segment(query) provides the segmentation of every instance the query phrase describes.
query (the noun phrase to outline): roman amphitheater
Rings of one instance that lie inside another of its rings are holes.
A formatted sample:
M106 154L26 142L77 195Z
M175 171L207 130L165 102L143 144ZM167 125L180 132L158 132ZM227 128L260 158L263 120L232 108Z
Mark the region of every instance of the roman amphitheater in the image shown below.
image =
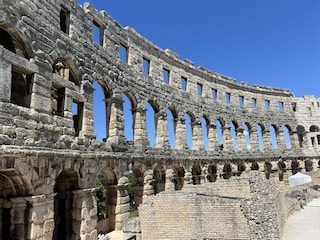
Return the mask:
M289 90L248 84L194 65L191 60L180 60L178 54L168 49L160 49L130 27L122 27L104 11L98 11L89 2L80 7L76 0L0 0L0 144L0 239L28 240L49 239L97 239L98 234L122 229L125 239L159 240L214 239L281 239L282 229L286 219L296 208L295 197L298 193L307 200L319 196L313 185L289 188L288 177L300 171L318 180L320 148L320 100L312 96L297 98ZM94 111L98 109L93 98L98 90L104 92L103 106L99 111L104 119L105 138L99 140L94 129L96 122ZM152 145L147 123L151 111L156 142ZM125 131L127 115L132 118L130 125L133 137L129 137ZM129 115L124 105L128 100L130 104Z

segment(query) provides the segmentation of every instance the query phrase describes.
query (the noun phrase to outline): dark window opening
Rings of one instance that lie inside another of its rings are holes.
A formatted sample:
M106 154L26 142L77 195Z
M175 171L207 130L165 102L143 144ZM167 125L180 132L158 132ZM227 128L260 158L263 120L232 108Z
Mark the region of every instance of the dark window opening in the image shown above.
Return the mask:
M240 107L243 107L244 105L244 96L239 96L239 103Z
M169 84L170 74L170 70L164 68L163 71L163 73L164 83Z
M26 107L30 107L33 81L33 74L27 74L12 70L12 76L11 97L11 103L16 104L20 106Z
M65 88L56 86L53 85L51 89L51 99L52 103L51 108L51 113L54 115L64 116L64 111L65 93Z
M16 53L16 52L13 40L11 36L11 35L1 28L0 29L0 45L1 45L5 48L12 52Z
M73 104L72 108L73 118L75 132L75 136L79 136L80 131L82 130L82 126L83 112L84 104L82 102L78 102L74 101Z
M122 61L126 63L128 63L128 49L125 45L121 44L120 45L120 57L121 61Z
M197 86L198 96L202 96L203 92L203 85L199 83L197 83Z
M225 97L226 95L226 103L229 104L230 104L231 98L231 93L226 93Z
M60 27L61 31L65 32L63 33L69 34L70 15L70 11L68 9L63 6L61 6L60 15Z
M181 77L182 90L185 91L186 91L187 87L187 78L183 77Z
M284 108L283 110L283 102L278 102L278 107L280 112L283 112Z
M258 101L254 98L252 98L252 107L255 108L256 108L256 101Z
M98 44L102 46L103 44L103 32L102 28L99 24L94 21L93 22L92 30L93 32L93 41Z
M291 103L292 105L292 109L295 113L297 110L297 103Z
M10 232L11 228L11 208L3 208L2 211L2 235L2 239L10 240L12 239L11 236Z
M317 135L317 142L319 146L320 144L320 135Z
M213 100L217 100L217 89L212 89L212 98Z
M144 74L149 75L150 73L150 60L146 58L143 58L143 70Z
M265 100L265 108L267 111L270 110L270 101L269 100Z
M309 107L307 108L308 112L308 116L311 117L312 115L312 111L311 107Z

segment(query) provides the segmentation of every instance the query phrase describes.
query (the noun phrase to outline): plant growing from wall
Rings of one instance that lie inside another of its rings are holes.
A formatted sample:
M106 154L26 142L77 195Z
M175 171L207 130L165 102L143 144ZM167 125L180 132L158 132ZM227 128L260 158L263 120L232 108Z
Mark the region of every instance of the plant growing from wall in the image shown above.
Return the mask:
M272 167L272 164L271 163L267 161L266 163L265 161L264 168L265 174L267 179L270 179L270 175Z
M223 172L222 175L224 179L229 179L231 177L232 173L232 169L230 164L228 163L226 163L223 168Z
M107 192L105 187L106 185L106 179L104 175L105 174L100 173L97 178L96 182L96 186L97 190L96 193L97 201L97 205L98 219L103 219L107 212L106 211L106 196Z
M286 171L285 168L286 168L286 164L282 161L279 161L278 164L278 171L279 181L283 181L284 172Z
M298 171L299 173L299 162L296 160L292 160L291 165L292 173L293 175L297 173Z
M130 210L134 210L136 209L135 200L134 201L135 195L135 193L136 181L137 183L136 178L133 172L130 172L128 176L128 184L129 182L128 188L128 192L130 203Z
M241 175L244 170L245 172L245 165L243 164L239 164L237 167L238 172L237 170L237 176L240 176Z

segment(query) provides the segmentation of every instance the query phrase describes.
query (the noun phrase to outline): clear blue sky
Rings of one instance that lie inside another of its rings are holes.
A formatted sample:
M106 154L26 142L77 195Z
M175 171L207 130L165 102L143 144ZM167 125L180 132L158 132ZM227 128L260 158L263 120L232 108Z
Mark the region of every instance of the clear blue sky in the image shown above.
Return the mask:
M211 70L236 79L238 83L243 80L251 85L255 84L290 89L298 97L305 95L314 95L320 98L320 0L314 0L180 0L163 0L159 1L141 0L92 0L91 3L99 10L104 10L124 27L129 26L158 46L163 49L169 48L178 54L182 60L187 59L193 61L196 66L203 66ZM77 2L81 4L86 1L80 0Z

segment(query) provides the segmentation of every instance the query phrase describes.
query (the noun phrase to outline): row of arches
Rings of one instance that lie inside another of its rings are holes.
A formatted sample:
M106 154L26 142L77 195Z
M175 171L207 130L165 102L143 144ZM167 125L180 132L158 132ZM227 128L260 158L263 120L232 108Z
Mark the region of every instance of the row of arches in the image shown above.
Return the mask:
M252 149L263 151L270 148L275 149L279 148L283 149L291 149L295 143L291 141L299 141L293 138L294 130L288 125L279 126L274 123L266 127L263 123L253 124L249 122L238 123L235 119L228 123L223 118L219 117L215 120L211 120L210 116L204 115L198 119L190 110L182 114L178 113L174 107L170 107L164 110L154 101L150 99L143 107L139 104L133 94L126 92L121 95L121 107L122 114L124 133L127 140L131 141L135 141L136 135L136 131L145 131L145 135L151 147L159 147L167 144L172 149L182 147L177 144L183 144L189 149L199 149L210 150L221 149L235 150L252 151ZM105 93L106 87L100 85L99 81L94 83L95 90L94 95L94 99L105 99L101 101L94 100L95 122L95 130L99 140L107 140L109 133L111 112L110 100L112 97L109 87ZM103 109L106 114L101 114ZM162 141L167 141L166 144Z

